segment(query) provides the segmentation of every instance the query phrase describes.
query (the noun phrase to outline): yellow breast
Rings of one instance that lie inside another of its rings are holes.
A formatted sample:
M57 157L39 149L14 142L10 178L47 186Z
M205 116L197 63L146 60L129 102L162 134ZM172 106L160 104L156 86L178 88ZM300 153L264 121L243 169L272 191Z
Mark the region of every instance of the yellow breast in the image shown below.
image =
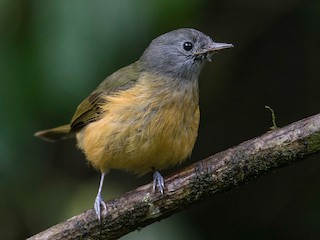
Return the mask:
M122 169L131 171L142 174L152 170L152 168L159 170L181 162L187 158L191 153L197 136L199 121L198 92L198 87L197 82L168 84L169 79L157 79L153 76L154 81L149 81L150 75L143 75L135 86L111 96L106 96L106 104L102 107L103 111L103 115L101 119L90 124L77 134L78 145L84 152L88 161L95 167L104 172L110 169Z

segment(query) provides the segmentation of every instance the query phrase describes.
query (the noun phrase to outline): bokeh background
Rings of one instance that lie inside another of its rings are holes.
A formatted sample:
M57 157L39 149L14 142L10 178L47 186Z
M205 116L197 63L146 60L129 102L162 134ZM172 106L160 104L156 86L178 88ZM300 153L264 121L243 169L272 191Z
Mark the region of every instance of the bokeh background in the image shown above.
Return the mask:
M67 123L71 118L76 107L106 76L138 59L151 40L162 33L181 27L191 27L201 30L218 41L234 43L235 48L216 55L213 62L206 66L201 76L200 87L201 122L198 139L191 159L187 161L186 165L266 132L272 124L270 112L263 106L268 105L275 109L278 125L283 126L300 119L320 112L319 98L320 86L320 1L290 0L231 0L227 1L191 0L124 0L86 1L82 0L54 1L0 0L0 223L0 239L23 239L92 207L98 186L99 174L86 164L84 157L75 147L75 141L71 140L53 144L47 143L33 137L35 131ZM276 171L255 181L224 194L215 195L184 211L141 230L127 235L123 239L291 239L320 239L320 154L307 160ZM112 171L106 178L103 194L106 200L113 198L151 181L151 174L140 178L121 171ZM176 168L165 171L164 176L176 170Z

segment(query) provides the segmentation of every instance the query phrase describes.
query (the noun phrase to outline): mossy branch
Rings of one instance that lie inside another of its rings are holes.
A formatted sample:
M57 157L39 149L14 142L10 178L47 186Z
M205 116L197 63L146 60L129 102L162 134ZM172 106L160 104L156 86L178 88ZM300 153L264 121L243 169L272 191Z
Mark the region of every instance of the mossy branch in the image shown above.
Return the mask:
M129 192L118 198L107 202L107 208L108 212L99 224L93 208L64 222L58 224L28 239L40 239L116 239L130 232L160 220L188 207L198 201L219 192L225 192L276 169L298 161L320 151L320 114L318 114L291 124L285 127L275 129L255 138L195 163L177 173L165 178L166 190L164 194L152 194L152 185L148 184Z

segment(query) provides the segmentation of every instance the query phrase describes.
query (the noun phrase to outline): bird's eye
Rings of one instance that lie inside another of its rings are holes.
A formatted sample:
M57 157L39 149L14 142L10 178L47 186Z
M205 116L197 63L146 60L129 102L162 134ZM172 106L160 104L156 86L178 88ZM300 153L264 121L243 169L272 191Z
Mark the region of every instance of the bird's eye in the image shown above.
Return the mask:
M186 42L183 44L183 48L187 51L189 51L193 48L193 44L190 42Z

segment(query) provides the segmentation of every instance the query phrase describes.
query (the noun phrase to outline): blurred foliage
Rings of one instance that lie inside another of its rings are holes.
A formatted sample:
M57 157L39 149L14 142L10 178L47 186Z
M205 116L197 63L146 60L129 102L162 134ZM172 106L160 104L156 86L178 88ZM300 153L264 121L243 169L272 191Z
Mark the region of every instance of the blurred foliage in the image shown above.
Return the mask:
M265 132L271 125L270 112L263 107L267 104L274 109L277 117L277 124L281 126L319 112L320 48L320 2L297 0L241 1L151 0L93 1L76 0L36 1L0 0L0 153L0 222L2 239L23 239L59 222L92 207L100 175L88 167L82 154L75 148L72 140L54 144L46 143L32 137L35 131L65 123L69 121L77 104L85 97L108 75L114 71L138 59L151 40L162 33L181 27L191 27L199 29L218 41L231 42L236 48L215 56L214 62L207 65L200 79L201 103L201 122L199 136L192 158L185 165ZM132 239L320 239L320 163L317 157L284 169L228 193L212 197L192 208L123 238ZM105 199L110 199L151 180L150 175L141 178L119 171L112 171L106 179L104 193Z

